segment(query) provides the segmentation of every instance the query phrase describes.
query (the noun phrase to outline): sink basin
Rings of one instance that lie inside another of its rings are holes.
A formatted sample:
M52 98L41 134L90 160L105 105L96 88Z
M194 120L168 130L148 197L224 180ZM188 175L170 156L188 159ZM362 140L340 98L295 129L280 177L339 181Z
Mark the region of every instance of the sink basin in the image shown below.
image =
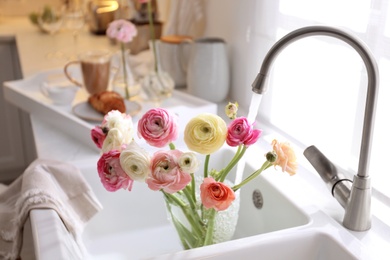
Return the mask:
M319 231L312 232L313 231L301 232L268 240L260 246L253 247L249 250L244 250L248 256L261 254L266 259L315 259L319 260L334 259L352 260L353 259L358 259L350 253L345 246L341 244L332 237L326 233ZM283 251L279 249L283 247ZM294 244L294 246L290 245Z
M150 258L157 259L160 255L183 251L175 230L168 220L163 198L161 193L149 190L146 184L134 183L132 192L122 190L112 193L106 191L101 184L95 168L90 165L84 168L79 166L105 209L96 215L85 228L83 238L91 259L139 259ZM241 200L238 223L233 240L305 225L310 222L310 218L263 177L259 177L241 189ZM227 161L233 156L233 150L225 149L217 154L212 156L211 161L215 168L220 164L226 165ZM262 204L256 207L252 200L254 191L256 199L261 197ZM254 171L247 166L244 171L244 176Z
M239 243L226 243L217 250L213 250L212 257L208 257L202 252L196 252L197 249L185 252L180 252L175 259L199 259L210 258L214 260L239 259L256 259L279 260L289 259L292 260L318 260L339 259L348 260L367 259L358 257L350 253L346 247L326 232L315 229L307 229L293 232L280 233L268 236L260 236L252 240L246 240L238 246L235 245ZM168 255L160 259L173 259Z

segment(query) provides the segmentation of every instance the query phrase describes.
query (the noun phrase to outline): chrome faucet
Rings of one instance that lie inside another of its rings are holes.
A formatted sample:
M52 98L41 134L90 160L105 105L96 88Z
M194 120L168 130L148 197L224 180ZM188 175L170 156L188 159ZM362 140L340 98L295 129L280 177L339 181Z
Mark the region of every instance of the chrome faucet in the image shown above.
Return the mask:
M304 150L304 155L313 166L330 189L333 195L345 209L345 213L343 221L343 225L350 230L359 231L369 230L371 226L371 185L368 171L371 147L377 95L378 75L377 65L373 56L364 42L345 31L338 28L323 26L309 26L294 31L288 34L275 43L264 58L260 71L252 85L252 91L258 94L262 94L266 92L265 82L271 64L275 58L286 46L299 39L310 36L322 35L337 38L347 43L355 49L361 57L366 67L368 79L368 84L362 136L358 169L357 173L352 181L345 178L337 167L331 162L314 146L310 146Z

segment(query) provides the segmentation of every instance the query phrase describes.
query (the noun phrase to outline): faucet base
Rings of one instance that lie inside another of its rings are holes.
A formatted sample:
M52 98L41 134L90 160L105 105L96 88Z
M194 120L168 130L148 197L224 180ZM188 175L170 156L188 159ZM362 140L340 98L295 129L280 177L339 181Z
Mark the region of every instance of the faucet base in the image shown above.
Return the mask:
M365 231L371 229L371 181L369 177L361 177L355 174L354 178L350 196L349 197L348 202L345 209L345 213L344 217L343 224L346 228L355 231Z

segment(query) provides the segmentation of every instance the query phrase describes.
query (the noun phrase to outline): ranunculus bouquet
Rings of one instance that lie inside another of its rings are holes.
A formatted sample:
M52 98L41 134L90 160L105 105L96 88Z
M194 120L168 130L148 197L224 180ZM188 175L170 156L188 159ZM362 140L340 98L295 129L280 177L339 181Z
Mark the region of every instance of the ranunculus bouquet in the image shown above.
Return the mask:
M243 156L249 146L257 142L262 132L260 129L254 129L253 125L244 117L236 117L238 104L229 103L226 109L227 116L233 120L228 126L222 118L216 115L207 113L201 114L191 119L184 129L184 142L190 151L182 151L176 148L173 142L179 137L179 130L176 116L164 108L154 108L145 113L138 122L137 133L140 138L145 140L147 144L160 149L150 154L135 141L133 137L135 133L132 118L128 115L116 111L112 111L105 115L103 122L91 130L91 138L102 152L97 164L99 177L104 187L109 191L116 191L120 189L131 191L134 181L145 183L153 191L159 191L163 193L169 214L185 249L199 247L219 242L215 237L218 232L215 220L219 214L229 210L236 199L236 193L244 185L255 178L262 172L271 166L280 166L282 170L294 175L297 169L295 153L287 143L281 143L275 140L271 143L274 149L265 155L265 161L261 167L239 183L226 182L227 176ZM228 164L221 169L209 169L210 155L218 151L225 143L229 146L236 147L236 152ZM203 173L197 173L200 165L198 155L206 155L203 167ZM173 212L179 210L185 221L175 216Z

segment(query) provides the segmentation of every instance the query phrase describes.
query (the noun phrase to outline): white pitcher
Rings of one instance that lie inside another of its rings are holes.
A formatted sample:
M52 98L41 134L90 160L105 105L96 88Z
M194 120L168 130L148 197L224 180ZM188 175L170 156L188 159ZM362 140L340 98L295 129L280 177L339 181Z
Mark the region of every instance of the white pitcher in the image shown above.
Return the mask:
M187 83L188 93L212 102L220 102L225 100L228 94L230 82L229 73L229 63L228 61L226 44L224 40L219 38L201 38L193 42L190 50L187 71Z

